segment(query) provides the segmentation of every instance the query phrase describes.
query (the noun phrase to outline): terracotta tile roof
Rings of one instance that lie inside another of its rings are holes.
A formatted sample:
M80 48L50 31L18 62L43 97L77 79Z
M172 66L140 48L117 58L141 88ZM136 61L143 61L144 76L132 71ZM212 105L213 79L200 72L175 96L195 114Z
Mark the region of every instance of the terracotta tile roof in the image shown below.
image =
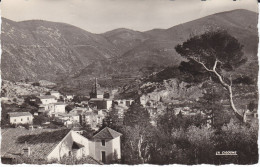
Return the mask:
M11 117L15 117L26 116L31 116L33 115L29 112L11 112L7 114Z
M57 91L52 91L49 93L60 93Z
M88 101L104 101L106 99L100 98L92 98Z
M22 153L23 148L30 147L31 153L31 157L37 159L45 159L47 156L63 138L67 135L70 130L66 129L44 129L30 130L18 128L11 128L4 131L2 130L1 154L1 156L16 155L21 155Z
M55 103L52 104L56 105L67 105L67 104L62 102L59 102Z
M97 94L99 95L103 95L105 93L103 91L97 90Z
M95 139L113 139L117 137L122 135L121 133L117 132L114 130L108 127L106 127L92 137Z
M42 96L39 96L40 99L55 99L57 97L50 95L46 95Z
M98 98L92 98L88 101L92 102L90 101L112 101L112 99Z

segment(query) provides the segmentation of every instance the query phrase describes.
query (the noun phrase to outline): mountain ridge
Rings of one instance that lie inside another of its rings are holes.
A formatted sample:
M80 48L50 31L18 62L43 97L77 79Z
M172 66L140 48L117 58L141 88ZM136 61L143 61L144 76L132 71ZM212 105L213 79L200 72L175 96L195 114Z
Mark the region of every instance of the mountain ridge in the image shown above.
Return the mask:
M18 80L28 78L34 81L43 79L61 83L65 80L71 80L71 82L88 82L88 80L95 77L106 78L116 77L118 78L127 76L132 77L142 77L161 70L169 66L178 66L183 59L176 52L174 47L188 39L191 34L199 35L204 32L218 27L222 29L226 29L229 33L240 41L245 47L244 52L249 61L240 71L244 73L248 72L248 67L259 68L255 62L257 59L257 45L258 41L257 30L257 13L245 10L235 10L218 13L204 17L165 29L156 29L142 32L124 28L115 29L101 34L94 34L85 30L66 23L61 23L39 20L15 22L5 18L2 21L2 61L1 66L3 79L12 80Z

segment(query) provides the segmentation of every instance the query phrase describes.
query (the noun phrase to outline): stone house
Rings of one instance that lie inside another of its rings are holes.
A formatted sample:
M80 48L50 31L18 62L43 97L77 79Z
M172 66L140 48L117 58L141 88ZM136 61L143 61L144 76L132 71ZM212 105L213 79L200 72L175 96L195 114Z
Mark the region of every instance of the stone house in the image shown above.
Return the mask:
M94 147L93 150L94 150L91 154L95 159L104 162L102 163L106 163L114 159L121 159L121 139L122 134L117 132L110 128L106 127L96 134L94 135L92 141L94 143L90 146Z
M118 107L119 106L131 107L129 106L135 101L130 99L129 100L125 99L118 99L120 100L115 100L113 101L118 103Z
M112 106L112 102L113 103L111 99L95 98L93 98L89 100L89 104L96 107L96 109L105 109L109 110Z
M33 122L33 115L29 112L10 112L9 114L8 112L8 116L9 118L10 124L32 124Z
M58 102L57 103L53 103L49 105L49 108L50 112L49 113L50 115L54 113L65 113L66 112L65 107L68 105L66 103Z
M45 96L40 96L39 99L41 100L42 104L48 104L57 103L56 97L51 95L43 95Z
M51 95L56 97L56 99L60 99L61 94L57 91L51 91L50 93Z

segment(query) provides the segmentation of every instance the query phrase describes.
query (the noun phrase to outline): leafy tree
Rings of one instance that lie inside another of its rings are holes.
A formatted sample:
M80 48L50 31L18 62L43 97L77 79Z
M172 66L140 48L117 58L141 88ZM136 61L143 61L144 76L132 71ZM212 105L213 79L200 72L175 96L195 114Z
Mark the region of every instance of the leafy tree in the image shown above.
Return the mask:
M188 62L181 62L179 66L179 70L181 71L182 75L179 76L180 80L181 80L188 83L199 83L204 80L211 75L205 73L200 65L194 61L190 61Z
M130 164L134 164L145 163L149 161L149 150L150 146L149 145L151 138L152 130L153 128L150 122L150 116L147 110L139 103L134 102L129 108L125 114L124 117L124 124L122 129L123 137L123 145L122 152L124 153L123 158L125 163Z
M108 98L110 98L110 94L108 92L104 92L104 98L110 99Z
M174 110L168 107L167 106L166 112L165 110L164 114L160 115L158 118L157 123L157 127L162 130L165 134L171 135L172 131L172 130L177 129L179 129L183 124L182 119L183 121L181 114L179 116L175 115L175 114Z
M210 128L212 126L216 128L216 127L220 127L224 124L229 122L231 117L230 113L228 112L223 112L224 110L223 106L221 104L220 100L222 97L218 91L217 93L217 88L215 84L212 82L207 82L209 83L205 83L207 87L205 92L204 92L202 97L199 100L197 104L196 108L203 111L206 115L206 118L207 124Z
M70 105L70 104L66 106L65 109L68 113L69 112L74 108L74 105Z
M118 114L118 110L114 107L113 106L112 110L111 110L103 121L103 123L102 127L109 127L117 131L121 131L121 129L123 125L123 118L120 118Z
M29 81L29 79L27 77L25 80L25 83L28 83Z
M133 102L132 104L127 111L124 116L124 124L128 126L133 126L138 125L145 126L150 124L150 115L148 111L139 103Z
M178 105L174 105L172 106L168 106L163 114L158 117L157 123L157 127L166 134L171 135L172 131L176 129L185 129L185 130L190 126L198 126L198 127L204 124L203 117L199 114L188 116L190 115L184 116L183 117L181 110L176 116L174 109L175 108L180 106Z
M35 82L31 84L34 86L40 86L40 83L39 82Z
M7 95L7 90L4 88L2 88L1 91L1 97L6 97Z
M41 104L41 100L37 97L34 95L30 95L28 96L24 99L24 103L28 104L37 108L39 107L39 104Z
M48 121L48 117L47 119L46 117L42 115L37 115L39 116L34 116L33 120L33 124L36 125L41 125L46 122Z
M72 102L81 103L82 101L86 101L89 100L87 97L78 95L75 95L72 100Z
M13 98L13 102L15 102L16 104L17 100L16 98L15 98Z
M233 37L225 31L221 30L216 31L210 31L203 34L192 37L182 44L175 47L176 51L183 57L188 59L189 63L200 65L200 69L196 69L204 73L209 73L218 80L224 88L228 91L230 104L237 117L241 120L243 120L243 115L236 107L233 101L232 82L232 77L228 78L228 77L224 75L224 71L230 72L234 70L241 65L247 61L243 56L242 50L243 46L239 43L237 39Z
M217 156L216 156L214 161L223 164L233 163L238 164L253 164L258 163L258 143L257 145L258 137L258 123L254 123L254 122L249 126L245 126L244 124L238 123L231 119L229 123L226 125L222 127L221 131L220 131L215 135L214 139L216 147L218 150L222 150L237 151L238 155L234 157L228 156L223 157Z
M254 111L254 110L257 106L256 105L252 100L248 105L247 107L249 111L250 109L251 112Z
M233 80L233 84L243 84L250 85L254 84L254 81L251 77L247 76L241 76Z
M215 155L214 142L212 139L215 131L213 129L209 129L209 128L205 126L199 127L201 128L194 126L190 126L187 131L186 133L188 140L190 144L190 158L192 162L193 160L192 164L211 163L211 161L214 157L213 156Z
M85 137L90 139L91 138L92 138L95 131L96 130L93 130L89 124L82 124L82 126L83 134L81 135L85 136Z
M189 164L187 155L186 151L188 147L189 149L189 144L187 141L184 130L182 129L173 129L170 135L165 133L165 132L160 129L156 129L153 133L152 137L151 138L149 151L150 155L150 159L149 163L162 165L165 164L172 164L176 163L181 164Z
M150 158L150 152L149 152L151 140L152 132L152 126L146 127L138 125L134 125L133 127L129 126L124 126L123 131L124 136L123 137L123 144L122 151L123 155L124 163L129 164L141 164L149 162Z
M12 110L9 108L13 107L13 105L2 103L1 106L1 126L2 128L7 125L9 124L8 113L9 112Z

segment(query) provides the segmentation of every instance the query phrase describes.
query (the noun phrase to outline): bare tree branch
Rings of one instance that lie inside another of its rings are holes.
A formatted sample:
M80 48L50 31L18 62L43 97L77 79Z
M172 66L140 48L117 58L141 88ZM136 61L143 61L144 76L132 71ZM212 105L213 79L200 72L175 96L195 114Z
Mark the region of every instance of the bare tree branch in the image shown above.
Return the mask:
M214 71L212 70L211 70L208 68L207 68L205 64L195 58L193 58L191 59L198 63L202 65L207 71L212 72Z

